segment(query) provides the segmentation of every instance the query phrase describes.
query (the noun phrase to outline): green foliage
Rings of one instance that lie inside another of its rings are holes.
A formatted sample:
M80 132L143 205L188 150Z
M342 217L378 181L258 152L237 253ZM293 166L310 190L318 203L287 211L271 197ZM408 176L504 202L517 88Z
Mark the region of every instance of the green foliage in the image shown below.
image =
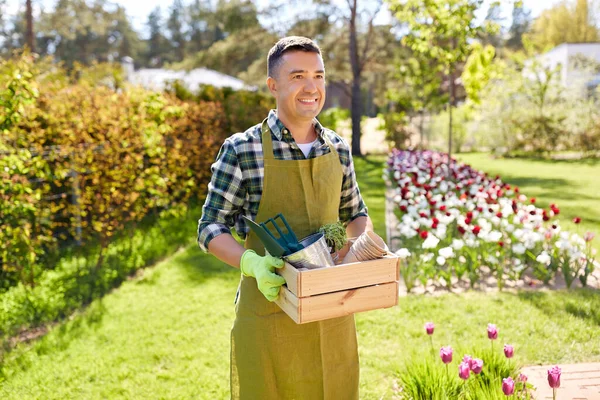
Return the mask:
M337 107L333 107L328 109L321 112L318 117L319 122L325 127L337 132L340 126L341 122L349 120L350 116L350 111L347 109Z
M405 112L389 112L379 115L382 121L382 125L380 128L384 129L386 133L385 139L389 142L392 147L399 149L404 149L411 145L410 141L411 133L409 125L410 125L410 119Z
M543 52L564 43L592 43L597 42L600 38L600 29L594 25L594 21L592 17L595 14L593 9L594 5L591 0L570 0L561 2L549 9L542 11L541 15L534 21L531 31L523 36L527 46L537 52Z
M472 45L473 49L467 61L462 74L463 85L469 99L476 104L480 103L480 93L490 80L495 78L498 74L494 67L493 61L495 54L495 48L489 45L484 47L477 43Z
M459 153L468 149L471 150L479 147L481 138L477 137L473 131L472 122L475 115L471 106L467 104L463 104L453 109L452 132L453 130L453 152ZM429 127L430 133L430 137L442 140L448 128L449 118L447 111L443 111L433 116ZM439 150L442 150L442 145Z
M319 230L319 232L323 233L328 246L332 249L331 253L339 251L346 243L347 239L346 230L343 224L339 222L336 223L328 224L322 226Z
M197 93L194 94L181 85L180 82L174 81L167 89L167 91L173 93L178 99L197 102L209 102L219 104L224 108L223 118L225 119L220 129L231 134L238 132L242 132L264 119L270 110L275 108L274 100L272 96L264 94L260 92L244 90L235 91L228 87L219 88L211 85L201 85Z
M453 361L446 367L437 354L432 351L425 353L416 354L412 353L399 375L403 398L414 400L444 400L457 399L476 400L480 399L495 400L504 400L506 397L502 391L502 379L512 377L517 383L515 387L515 393L524 392L524 384L518 381L519 367L512 361L504 357L500 348L495 351L485 350L480 347L473 348L469 346L465 351L474 358L483 359L483 370L478 376L471 372L469 379L465 381L458 376L458 367L462 360L462 354L455 351L453 357Z

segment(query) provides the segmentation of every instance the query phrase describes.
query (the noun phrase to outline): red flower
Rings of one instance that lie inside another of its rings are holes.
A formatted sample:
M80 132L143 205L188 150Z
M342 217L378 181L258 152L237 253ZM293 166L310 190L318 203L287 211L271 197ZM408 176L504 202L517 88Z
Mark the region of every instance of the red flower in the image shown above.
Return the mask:
M458 226L458 228L457 228L460 234L464 234L466 232L465 228L461 227L463 226Z
M480 233L481 227L479 226L474 226L473 231L474 234L477 235Z
M467 218L465 221L466 224L469 225L471 224L472 220L471 218Z
M473 214L470 210L469 213L468 211L466 215L467 217L467 218L471 219L473 218Z
M536 198L531 198L530 201L532 204L535 204L536 200Z
M499 243L498 241L498 245L501 247L504 247L504 242L500 241Z
M516 192L514 193L519 193L519 188L517 187L515 187L514 191Z
M498 212L496 215L496 217L500 218L504 217L503 216L502 212Z
M425 218L427 217L427 214L425 212L421 212L419 213L420 217Z
M422 231L420 232L420 236L422 239L426 239L428 236L428 231Z
M445 205L441 205L440 207L440 211L446 211L446 206Z
M581 218L579 217L575 217L573 220L573 221L575 224L579 224L581 222Z
M405 205L401 205L400 208L401 211L403 212L407 212L407 207Z

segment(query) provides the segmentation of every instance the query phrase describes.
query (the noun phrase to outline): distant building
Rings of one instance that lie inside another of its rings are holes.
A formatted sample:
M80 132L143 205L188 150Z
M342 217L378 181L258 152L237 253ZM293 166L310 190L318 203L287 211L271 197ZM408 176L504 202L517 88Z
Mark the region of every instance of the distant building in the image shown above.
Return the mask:
M178 80L183 85L192 92L196 92L201 85L211 85L217 87L229 87L235 90L257 90L254 86L247 85L240 79L212 70L204 68L198 68L188 71L171 70L158 68L144 68L137 70L134 69L133 59L129 57L124 57L121 62L128 82L140 85L148 89L160 91L164 90L168 83Z
M600 67L600 43L565 43L556 47L543 55L538 56L538 60L546 67L554 68L560 65L561 69L561 83L565 88L579 89L590 92L597 88L600 83L600 70L592 71L588 68L582 67L582 61L586 60L597 63Z

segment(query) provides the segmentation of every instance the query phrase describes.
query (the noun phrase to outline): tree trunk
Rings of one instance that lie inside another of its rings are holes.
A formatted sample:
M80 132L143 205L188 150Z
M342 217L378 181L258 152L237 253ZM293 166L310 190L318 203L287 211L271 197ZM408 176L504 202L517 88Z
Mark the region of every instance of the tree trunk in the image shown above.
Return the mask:
M452 125L452 112L454 101L455 90L454 79L454 71L452 68L450 71L450 98L448 110L449 112L449 125L448 148L448 172L450 173L451 158L452 152L452 136L453 132Z
M353 0L351 8L351 15L349 23L350 45L350 61L353 75L351 107L352 133L352 155L358 156L362 155L360 145L360 139L361 133L360 124L362 112L361 94L360 90L361 70L358 48L356 28L357 0Z
M26 3L26 43L29 48L31 52L35 52L35 40L33 30L33 25L32 4L32 0L27 0Z

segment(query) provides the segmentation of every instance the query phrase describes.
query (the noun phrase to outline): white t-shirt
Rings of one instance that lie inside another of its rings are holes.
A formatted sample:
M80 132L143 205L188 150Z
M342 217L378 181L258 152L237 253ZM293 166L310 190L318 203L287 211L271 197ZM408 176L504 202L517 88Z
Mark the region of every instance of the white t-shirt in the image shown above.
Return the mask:
M316 139L316 140L310 143L302 144L297 143L298 146L305 156L306 158L309 155L313 145L319 139Z

